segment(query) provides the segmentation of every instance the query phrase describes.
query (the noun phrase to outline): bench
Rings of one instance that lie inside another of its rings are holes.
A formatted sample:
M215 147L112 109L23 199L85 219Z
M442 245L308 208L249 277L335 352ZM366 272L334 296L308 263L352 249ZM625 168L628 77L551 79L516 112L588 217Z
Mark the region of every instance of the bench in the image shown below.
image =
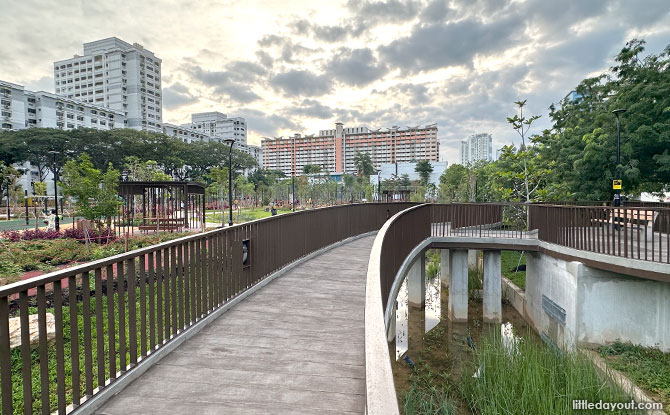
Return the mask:
M181 218L145 218L142 225L139 226L138 229L145 232L158 230L161 231L167 231L171 232L180 230L185 227L185 219Z
M606 223L613 227L620 226L637 227L645 230L647 240L653 239L653 228L660 212L653 210L623 208L615 208L608 210L607 219L592 219L593 222Z

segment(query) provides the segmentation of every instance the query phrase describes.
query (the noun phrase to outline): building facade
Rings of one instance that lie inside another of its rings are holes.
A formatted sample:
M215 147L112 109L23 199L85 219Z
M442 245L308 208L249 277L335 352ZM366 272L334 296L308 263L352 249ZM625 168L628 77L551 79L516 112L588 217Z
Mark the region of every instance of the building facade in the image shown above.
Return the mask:
M182 124L182 127L190 129L199 133L205 134L219 141L223 141L227 139L231 139L235 140L236 144L247 144L247 127L246 120L241 117L228 117L224 114L220 112L205 112L201 113L196 113L191 115L191 123Z
M125 127L141 130L162 132L162 119L161 60L137 43L131 44L114 37L83 44L83 56L76 55L72 58L54 62L54 71L55 93L60 96L110 108L125 113Z
M0 80L0 129L5 130L19 130L29 128L50 128L66 130L78 128L92 128L102 130L108 130L114 128L123 128L125 124L125 116L123 112L90 103L64 97L42 91L35 92L26 90L23 86ZM24 190L31 192L31 182L39 181L39 175L36 168L26 162L15 167L25 172L18 181ZM52 176L49 171L46 180L48 192L53 192Z
M434 123L423 128L417 127L381 129L371 130L365 127L345 128L342 123L336 123L335 129L320 131L318 136L311 135L305 136L298 134L288 138L263 138L262 145L265 168L279 170L288 175L294 171L301 172L306 164L320 165L322 170L334 174L356 174L354 160L356 153L368 153L375 169L379 169L383 163L400 163L415 162L419 160L439 161L439 141L437 135L437 127Z
M477 161L483 160L486 161L493 161L493 152L492 135L488 133L482 133L478 134L474 134L461 142L460 151L460 164L465 165L471 164Z

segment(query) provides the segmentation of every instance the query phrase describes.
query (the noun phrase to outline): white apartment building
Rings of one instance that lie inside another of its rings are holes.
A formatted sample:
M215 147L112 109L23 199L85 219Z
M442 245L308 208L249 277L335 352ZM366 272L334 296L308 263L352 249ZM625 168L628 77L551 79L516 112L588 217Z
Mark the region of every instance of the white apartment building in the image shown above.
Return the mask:
M68 98L106 107L123 112L125 117L125 127L141 130L162 132L161 60L137 43L131 44L113 37L83 44L83 56L75 55L73 58L54 62L54 78L56 94Z
M228 139L233 139L238 144L247 144L247 126L245 118L239 117L228 117L224 114L218 111L210 112L196 113L191 115L191 123L186 124L182 124L182 127L191 129L200 133L205 134L220 141Z
M474 134L461 142L460 151L460 160L462 165L468 165L480 160L493 161L493 152L492 135L488 133L482 133L478 134Z
M66 130L78 128L92 128L102 130L124 127L125 116L123 112L101 106L56 95L52 93L41 91L36 92L25 90L24 86L0 80L0 126L2 130L19 130L29 128L52 128ZM39 180L39 175L36 169L26 162L15 167L26 172L18 181L24 190L31 192L31 182ZM52 175L48 172L47 181L48 192L53 192Z
M183 127L168 123L163 123L162 132L168 136L177 138L181 140L185 143L190 143L200 141L208 142L213 138L208 135L198 132L189 128Z
M225 138L218 136L213 136L200 131L212 131L210 130L190 128L190 124L185 124L188 126L179 126L168 123L163 123L163 133L171 137L177 138L181 140L185 143L202 142L209 142L211 141L222 142ZM258 164L258 168L262 167L263 160L262 153L262 149L258 146L251 145L236 141L234 148L249 154L255 158Z

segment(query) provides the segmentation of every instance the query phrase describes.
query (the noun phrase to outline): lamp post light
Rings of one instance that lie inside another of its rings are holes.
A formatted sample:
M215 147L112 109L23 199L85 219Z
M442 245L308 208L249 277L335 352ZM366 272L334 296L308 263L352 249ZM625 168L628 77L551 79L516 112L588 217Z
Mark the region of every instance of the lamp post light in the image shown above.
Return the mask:
M292 195L291 194L292 202L291 200L292 207L292 211L295 212L295 199L296 201L295 194L295 168L292 172L292 191L291 189Z
M379 170L377 171L378 181L378 201L380 202L382 201L381 182L381 178L380 173L381 175L381 170Z
M233 226L233 219L232 196L232 151L235 140L231 139L227 139L223 141L230 146L229 157L229 161L228 168L229 166L228 177L229 202L229 226Z
M615 173L617 181L621 179L620 164L620 123L619 114L623 114L628 110L624 109L616 109L611 112L616 116L617 132L617 142L616 165L616 171ZM621 206L621 189L615 189L615 194L613 204L615 206Z
M54 193L55 199L54 203L55 213L55 230L58 232L60 229L58 206L58 192L57 185L58 175L56 167L56 158L59 152L53 150L48 152L52 157L52 169L54 185Z

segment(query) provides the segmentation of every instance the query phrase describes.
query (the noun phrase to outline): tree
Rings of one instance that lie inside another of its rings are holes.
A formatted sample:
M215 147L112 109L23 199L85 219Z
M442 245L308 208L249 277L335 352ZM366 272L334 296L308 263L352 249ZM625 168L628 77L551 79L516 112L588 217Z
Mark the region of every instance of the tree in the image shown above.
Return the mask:
M523 108L528 101L524 100L515 102L519 110L519 115L515 114L512 118L508 117L507 121L511 124L513 129L520 135L522 142L519 152L523 160L523 169L525 192L525 202L528 203L530 199L527 164L527 157L526 136L534 121L540 118L540 116L534 115L527 118L523 116Z
M7 197L7 219L9 220L11 216L10 213L10 199L12 190L16 183L16 181L20 174L17 170L10 165L5 165L4 161L0 161L0 198L6 193Z
M321 172L321 166L319 165L308 164L303 166L303 170L304 174L308 175L311 174L317 174Z
M421 160L416 163L415 170L419 175L421 179L422 186L427 186L429 181L430 175L433 171L433 168L429 161L425 160Z
M96 169L88 155L82 153L77 160L69 160L64 166L61 178L65 194L76 199L75 204L78 214L89 220L94 221L100 228L105 223L110 224L112 217L118 214L118 210L122 203L118 195L119 170L114 169L110 162L106 172Z
M374 167L370 157L369 153L363 153L357 152L354 157L354 164L357 170L359 181L364 182L369 182L369 176L374 174Z
M128 179L132 181L172 181L171 177L163 172L157 162L152 160L142 161L136 156L127 156L125 160L124 168L128 171Z

